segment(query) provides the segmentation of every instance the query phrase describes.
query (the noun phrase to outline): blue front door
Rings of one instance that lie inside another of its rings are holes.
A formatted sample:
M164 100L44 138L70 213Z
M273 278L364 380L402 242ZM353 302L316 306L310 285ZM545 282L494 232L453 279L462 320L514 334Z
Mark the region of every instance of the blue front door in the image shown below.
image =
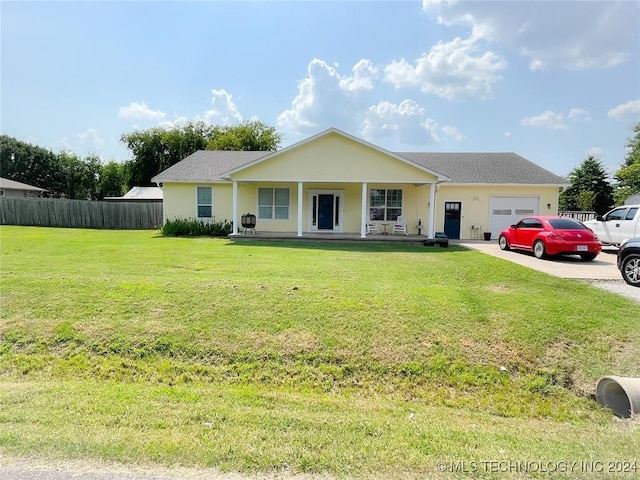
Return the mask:
M461 207L461 202L445 202L445 214L444 231L448 238L453 239L460 239Z
M318 230L334 230L334 195L330 194L320 194L318 197Z

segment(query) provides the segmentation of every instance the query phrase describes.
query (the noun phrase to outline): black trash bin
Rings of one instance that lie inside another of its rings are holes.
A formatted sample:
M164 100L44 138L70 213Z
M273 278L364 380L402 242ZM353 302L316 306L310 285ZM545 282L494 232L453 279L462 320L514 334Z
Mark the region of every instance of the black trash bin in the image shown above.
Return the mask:
M491 232L484 232L484 240L488 241L491 240Z

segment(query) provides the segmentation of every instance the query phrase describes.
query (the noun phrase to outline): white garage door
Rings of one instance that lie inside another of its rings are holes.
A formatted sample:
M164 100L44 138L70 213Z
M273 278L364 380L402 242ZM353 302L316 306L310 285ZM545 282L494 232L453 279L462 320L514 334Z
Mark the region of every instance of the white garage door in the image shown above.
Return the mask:
M496 238L500 231L515 223L524 216L538 214L539 208L539 197L507 197L495 196L490 198L490 230L493 234L493 238Z

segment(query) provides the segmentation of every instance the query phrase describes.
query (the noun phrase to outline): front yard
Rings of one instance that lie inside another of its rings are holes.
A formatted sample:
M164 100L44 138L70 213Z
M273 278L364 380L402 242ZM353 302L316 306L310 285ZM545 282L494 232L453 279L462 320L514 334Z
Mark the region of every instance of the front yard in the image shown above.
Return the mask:
M317 473L350 478L450 478L458 462L509 461L639 461L640 431L637 420L619 421L591 399L598 377L607 374L640 376L640 307L631 301L572 280L559 279L466 249L360 243L263 242L241 243L209 238L164 238L153 232L77 230L2 226L0 232L2 310L0 320L0 453L65 458L95 458L125 462L213 466L223 471ZM461 472L455 475L491 475L490 471ZM522 472L511 471L500 477L522 478ZM567 478L581 477L578 469Z

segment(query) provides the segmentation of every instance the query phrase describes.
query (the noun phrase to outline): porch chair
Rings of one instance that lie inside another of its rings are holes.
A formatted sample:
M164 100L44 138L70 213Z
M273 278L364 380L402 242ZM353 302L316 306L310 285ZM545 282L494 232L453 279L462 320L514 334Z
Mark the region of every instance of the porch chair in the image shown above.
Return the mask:
M396 221L395 221L393 225L392 234L396 234L394 233L399 232L406 234L404 235L408 235L408 231L407 227L406 222L403 216L398 216Z
M380 229L379 231L378 226L376 223L368 222L366 226L367 228L366 232L367 234L371 233L375 233L380 234Z

